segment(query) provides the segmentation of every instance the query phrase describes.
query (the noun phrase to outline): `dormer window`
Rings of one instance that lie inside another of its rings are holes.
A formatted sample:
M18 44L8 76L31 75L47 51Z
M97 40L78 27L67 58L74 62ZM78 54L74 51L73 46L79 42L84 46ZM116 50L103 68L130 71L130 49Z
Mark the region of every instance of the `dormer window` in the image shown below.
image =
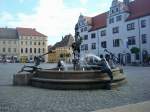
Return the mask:
M142 28L146 27L146 20L141 20L141 26Z

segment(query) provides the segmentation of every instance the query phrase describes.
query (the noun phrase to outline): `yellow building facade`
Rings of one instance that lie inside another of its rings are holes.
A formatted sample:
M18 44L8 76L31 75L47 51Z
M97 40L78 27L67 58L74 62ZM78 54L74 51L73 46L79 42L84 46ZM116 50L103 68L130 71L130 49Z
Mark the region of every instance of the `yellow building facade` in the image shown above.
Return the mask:
M73 58L73 54L72 45L74 43L74 39L72 35L71 34L67 35L64 37L63 36L61 41L56 43L54 46L50 47L49 51L53 51L50 53L49 52L48 58L48 62L52 63L56 63L60 60L62 60L67 63L71 63Z
M73 52L71 47L58 47L60 48L56 48L54 51L53 49L51 54L50 52L48 55L48 62L52 63L56 63L60 60L62 60L67 63L71 63L73 58L73 53L72 55Z

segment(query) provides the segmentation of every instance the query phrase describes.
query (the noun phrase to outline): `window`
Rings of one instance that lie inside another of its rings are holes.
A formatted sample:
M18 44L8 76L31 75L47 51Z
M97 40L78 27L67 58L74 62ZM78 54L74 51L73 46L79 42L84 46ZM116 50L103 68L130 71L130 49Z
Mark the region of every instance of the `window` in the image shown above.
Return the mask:
M83 28L81 28L81 32L83 32Z
M36 45L36 42L34 42L34 45Z
M40 53L40 47L38 50L38 53Z
M32 41L30 41L30 45L32 45Z
M112 23L114 23L114 18L110 18L109 21L110 25Z
M21 53L23 53L23 48L21 48Z
M141 20L141 26L142 28L146 27L146 20Z
M103 48L107 48L107 44L106 41L102 41L104 42L101 42L101 47Z
M113 47L119 47L120 45L120 41L119 43L120 40L119 39L115 39L114 41L113 39Z
M11 43L11 41L8 41L9 46Z
M25 53L28 53L28 48L26 48L25 51Z
M88 44L85 44L85 50L88 50Z
M3 52L6 52L5 48L3 48Z
M16 41L14 41L14 44L16 44Z
M84 35L84 40L88 40L88 35Z
M116 8L116 12L120 11L118 10L120 9Z
M5 44L5 41L3 41L3 44Z
M91 38L95 38L96 37L95 33L92 33L91 36Z
M44 54L45 50L43 47L43 52Z
M36 53L36 48L34 48L34 53Z
M87 27L84 27L84 31L87 31Z
M8 48L8 52L10 53L11 52L11 48Z
M27 46L27 42L26 40L26 44Z
M16 48L14 48L14 52L16 53Z
M92 43L91 48L92 49L96 49L96 43Z
M21 41L21 45L23 45L23 41Z
M84 45L81 45L81 51L84 51Z
M43 45L45 45L45 42L43 42Z
M135 37L136 36L131 36L133 37L128 37L128 45L135 45L136 44Z
M118 16L116 16L116 21L121 21L122 20L122 16L120 15Z
M38 42L38 45L40 45L40 42Z
M135 28L135 24L133 23L129 23L131 24L127 24L127 30L134 30Z
M85 45L81 45L81 51L88 50L88 44L83 44Z
M32 53L32 48L30 48L30 53Z
M111 30L114 30L111 32L115 33L119 33L119 27L115 27Z
M146 44L147 42L147 35L146 34L142 34L142 44Z
M113 8L111 11L112 15L114 12Z
M102 30L104 31L101 31L101 36L106 36L106 30Z

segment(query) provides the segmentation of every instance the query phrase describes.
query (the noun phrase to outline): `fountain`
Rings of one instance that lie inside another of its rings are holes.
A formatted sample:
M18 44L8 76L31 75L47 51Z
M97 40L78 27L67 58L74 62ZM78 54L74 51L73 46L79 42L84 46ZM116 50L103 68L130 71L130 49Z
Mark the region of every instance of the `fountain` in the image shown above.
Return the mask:
M74 58L72 62L73 62L73 65L67 66L60 60L58 63L57 67L51 69L47 69L37 68L40 63L40 57L41 57L49 53L49 52L41 56L35 58L36 61L35 66L24 66L20 72L19 73L19 74L23 72L28 72L28 75L25 76L29 77L26 84L36 87L54 89L70 90L74 90L97 89L111 89L120 85L126 82L126 78L124 74L122 69L118 67L115 67L110 58L110 60L104 58L100 58L92 54L88 54L80 58L80 45L82 41L81 37L79 35L77 31L75 37L75 41L72 45ZM16 84L17 80L16 76L14 76L14 85ZM104 51L110 53L111 57L114 57L112 53L107 50ZM31 68L30 70L27 68ZM16 75L19 76L21 75Z

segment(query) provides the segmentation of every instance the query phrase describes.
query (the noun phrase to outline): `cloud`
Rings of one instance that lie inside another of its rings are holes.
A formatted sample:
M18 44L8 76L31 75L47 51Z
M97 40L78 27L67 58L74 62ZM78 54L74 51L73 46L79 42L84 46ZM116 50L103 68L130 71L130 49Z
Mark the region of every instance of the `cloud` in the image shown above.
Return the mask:
M38 0L38 5L35 7L33 7L32 13L25 13L21 12L16 14L11 14L7 12L1 12L0 14L1 22L0 20L0 25L2 25L5 27L4 23L7 24L8 27L23 27L36 28L36 30L48 36L49 38L48 40L49 44L55 44L56 42L61 40L61 37L69 33L73 34L74 36L74 28L80 14L80 12L89 16L91 15L95 15L95 13L90 14L88 13L88 9L80 7L67 7L64 2L64 0ZM80 2L84 4L88 2L88 0L80 0ZM21 0L21 1L26 2L25 0ZM98 13L97 11L96 15Z
M34 13L33 14L19 13L15 15L12 15L8 13L4 12L2 16L4 21L8 24L8 27L28 27L35 28L42 33L43 33L49 37L49 44L53 44L58 41L60 41L61 37L65 35L66 34L70 33L74 34L74 27L78 19L78 17L81 11L84 12L84 9L80 8L70 8L65 6L63 0L39 0L38 2L38 6L37 6L33 9ZM15 19L13 18L17 18L17 20ZM8 21L9 19L9 23Z
M80 3L84 5L87 4L88 0L80 0Z

